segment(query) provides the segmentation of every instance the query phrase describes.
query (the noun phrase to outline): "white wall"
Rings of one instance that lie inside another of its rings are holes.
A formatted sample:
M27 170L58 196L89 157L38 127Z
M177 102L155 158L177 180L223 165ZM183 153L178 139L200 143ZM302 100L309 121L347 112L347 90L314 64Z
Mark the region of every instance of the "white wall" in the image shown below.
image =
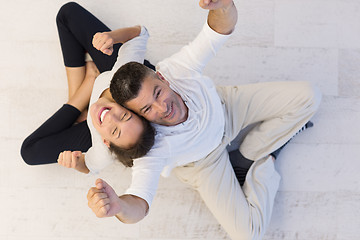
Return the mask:
M312 82L319 86L324 94L323 103L314 119L315 127L296 137L282 153L276 164L283 178L276 200L272 220L265 239L331 239L354 240L360 238L360 156L360 48L360 0L235 0L239 14L238 24L233 36L206 68L206 74L212 77L217 84L242 84L255 82L283 80L287 81L304 80ZM18 0L0 1L0 117L0 238L4 240L110 239L227 239L226 234L208 211L197 194L174 178L162 179L149 216L139 224L125 225L114 219L98 219L87 206L86 193L97 177L83 175L56 165L31 167L22 162L19 151L22 140L65 102L67 95L66 79L55 22L56 12L65 1L59 0ZM81 4L101 19L111 28L142 24L147 26L151 35L147 57L154 63L173 53L196 36L205 21L207 12L199 8L196 0L177 1L173 0L105 0L89 1L81 0ZM100 176L116 187L118 194L125 190L130 180L130 172L119 165L108 167Z

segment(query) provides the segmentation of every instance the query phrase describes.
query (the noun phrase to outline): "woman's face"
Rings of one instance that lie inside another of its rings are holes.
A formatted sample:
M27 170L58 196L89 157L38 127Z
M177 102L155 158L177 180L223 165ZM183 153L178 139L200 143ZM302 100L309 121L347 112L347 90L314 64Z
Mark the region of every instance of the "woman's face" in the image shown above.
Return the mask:
M105 144L110 148L110 142L119 147L126 149L130 148L136 144L142 133L144 129L143 124L139 116L135 114L127 109L105 98L100 98L98 101L91 105L89 110L93 125L100 134Z

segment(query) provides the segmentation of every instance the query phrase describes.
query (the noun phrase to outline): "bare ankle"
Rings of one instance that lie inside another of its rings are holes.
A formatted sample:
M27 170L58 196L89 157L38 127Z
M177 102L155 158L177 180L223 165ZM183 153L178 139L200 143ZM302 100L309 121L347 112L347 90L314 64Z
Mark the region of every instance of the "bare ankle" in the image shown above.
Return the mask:
M95 80L100 74L100 73L97 67L93 61L90 61L86 62L86 73L85 78L89 78Z

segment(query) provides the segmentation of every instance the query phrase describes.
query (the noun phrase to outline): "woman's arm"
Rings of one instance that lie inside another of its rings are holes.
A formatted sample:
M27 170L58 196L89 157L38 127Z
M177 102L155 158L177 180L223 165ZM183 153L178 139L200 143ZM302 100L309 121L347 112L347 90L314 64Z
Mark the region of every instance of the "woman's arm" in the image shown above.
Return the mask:
M60 153L57 162L61 165L68 168L73 168L78 171L83 173L87 174L90 172L85 163L85 154L84 154L80 151L72 151L74 152L68 151L64 151Z
M133 27L121 28L113 31L107 32L103 32L101 33L99 32L94 35L92 43L93 43L94 48L110 56L112 54L113 50L113 45L119 43L124 43L132 39L140 34L141 30L141 26L135 26Z

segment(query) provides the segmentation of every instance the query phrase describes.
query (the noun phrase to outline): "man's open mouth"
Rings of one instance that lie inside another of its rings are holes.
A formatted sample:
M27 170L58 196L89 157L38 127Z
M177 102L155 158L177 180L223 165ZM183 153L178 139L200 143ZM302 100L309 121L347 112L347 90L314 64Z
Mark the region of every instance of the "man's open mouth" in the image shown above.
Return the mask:
M173 114L174 110L173 112L173 103L170 104L170 109L168 113L163 117L165 118L170 118Z

